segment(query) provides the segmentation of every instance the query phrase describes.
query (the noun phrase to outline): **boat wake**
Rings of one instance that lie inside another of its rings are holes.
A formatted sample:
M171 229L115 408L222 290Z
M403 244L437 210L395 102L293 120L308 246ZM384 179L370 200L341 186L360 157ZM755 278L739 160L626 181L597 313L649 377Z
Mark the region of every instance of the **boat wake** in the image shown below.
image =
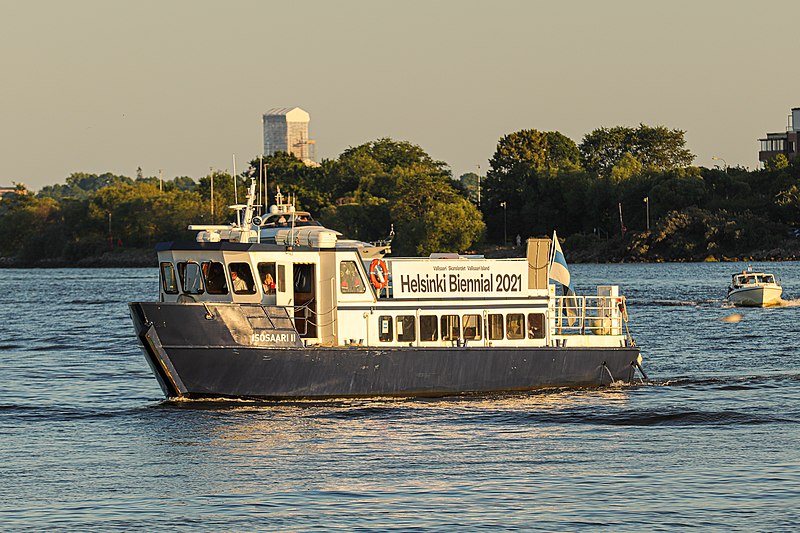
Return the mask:
M782 299L779 304L778 304L772 307L800 307L800 299L796 299L784 300Z
M726 303L722 300L714 299L710 299L706 300L657 300L640 302L636 301L637 305L648 306L658 306L677 307L686 306L691 307L724 305Z

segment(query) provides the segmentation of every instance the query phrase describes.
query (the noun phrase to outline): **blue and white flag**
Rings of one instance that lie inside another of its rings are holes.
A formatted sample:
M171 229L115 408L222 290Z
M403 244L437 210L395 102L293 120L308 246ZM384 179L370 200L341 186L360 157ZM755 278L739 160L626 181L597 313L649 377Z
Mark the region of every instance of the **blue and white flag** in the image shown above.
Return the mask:
M566 260L554 230L553 241L553 252L550 267L550 272L549 276L550 280L561 283L563 287L563 294L565 297L562 301L568 325L573 326L576 320L577 312L577 302L571 280L571 276L567 266Z
M551 260L549 278L553 281L560 283L564 286L566 295L575 295L571 281L571 276L567 266L566 260L554 230L553 241L553 252Z

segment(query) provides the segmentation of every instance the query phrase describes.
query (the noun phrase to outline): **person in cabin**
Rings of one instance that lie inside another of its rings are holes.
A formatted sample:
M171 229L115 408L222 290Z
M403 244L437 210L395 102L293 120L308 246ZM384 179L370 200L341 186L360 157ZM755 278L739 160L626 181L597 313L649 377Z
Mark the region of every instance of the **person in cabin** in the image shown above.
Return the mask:
M263 285L263 289L265 294L275 294L275 283L271 274L267 272L264 278Z
M238 276L238 274L235 270L231 270L231 276L233 289L235 293L248 292L248 288L247 283L243 279Z

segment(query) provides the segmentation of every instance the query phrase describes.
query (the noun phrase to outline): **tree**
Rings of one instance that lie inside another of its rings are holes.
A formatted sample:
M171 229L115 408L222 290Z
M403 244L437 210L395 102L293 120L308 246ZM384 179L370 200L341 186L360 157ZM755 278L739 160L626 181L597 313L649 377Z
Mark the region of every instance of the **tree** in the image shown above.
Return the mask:
M685 131L676 129L670 130L662 126L652 127L641 124L636 129L622 126L607 128L603 127L595 130L586 135L579 146L584 168L602 175L609 175L611 171L622 159L626 153L640 162L645 169L656 170L666 170L690 165L695 157L685 146Z
M446 178L419 173L407 170L395 169L397 187L389 209L397 232L397 239L393 247L399 255L428 255L433 252L456 251L464 251L470 248L481 236L484 226L477 208L465 198L458 194Z
M479 212L455 187L448 168L443 162L434 160L419 147L408 142L384 138L349 149L327 167L330 182L338 182L333 196L343 205L332 206L324 211L321 220L330 227L347 228L348 235L364 240L376 240L387 236L391 224L395 225L396 237L392 246L397 254L427 254L433 251L455 251L466 250L480 238L484 226Z
M542 132L531 129L516 132L502 137L492 158L483 188L481 207L488 225L490 236L495 240L500 240L509 219L511 223L507 228L512 234L531 235L533 225L538 228L537 223L552 215L553 208L543 190L544 183L563 172L575 172L579 170L580 154L574 142L559 132ZM498 208L504 202L506 207Z

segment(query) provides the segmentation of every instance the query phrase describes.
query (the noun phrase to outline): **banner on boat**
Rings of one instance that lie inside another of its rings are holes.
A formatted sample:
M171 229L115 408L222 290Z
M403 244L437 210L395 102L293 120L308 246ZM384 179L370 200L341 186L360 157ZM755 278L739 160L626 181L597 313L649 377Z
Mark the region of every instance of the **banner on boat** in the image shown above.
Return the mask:
M447 297L503 297L524 295L527 288L527 260L490 260L471 259L461 260L391 261L391 272L394 298Z

